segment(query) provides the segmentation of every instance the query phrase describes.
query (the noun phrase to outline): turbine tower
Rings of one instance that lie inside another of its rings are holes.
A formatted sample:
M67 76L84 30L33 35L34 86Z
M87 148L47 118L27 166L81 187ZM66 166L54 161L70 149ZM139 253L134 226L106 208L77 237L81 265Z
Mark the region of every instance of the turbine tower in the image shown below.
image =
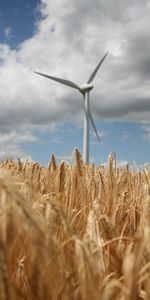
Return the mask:
M99 142L101 142L100 138L98 133L94 122L93 119L90 108L90 92L93 88L93 86L91 83L93 80L104 60L108 54L107 52L102 59L100 61L90 76L86 84L84 84L81 86L79 86L73 82L69 80L64 79L48 75L38 72L34 71L34 73L35 73L42 76L73 88L78 90L83 96L84 102L84 123L83 142L83 159L85 163L88 163L89 161L89 124L91 121L91 124Z

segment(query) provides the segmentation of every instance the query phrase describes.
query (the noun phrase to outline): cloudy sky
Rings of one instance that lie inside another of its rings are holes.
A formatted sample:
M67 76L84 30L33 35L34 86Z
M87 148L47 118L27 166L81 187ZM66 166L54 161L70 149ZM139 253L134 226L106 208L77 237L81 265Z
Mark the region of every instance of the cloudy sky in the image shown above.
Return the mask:
M140 165L150 161L150 14L150 0L144 0L49 0L4 0L0 6L0 159L7 157L28 157L39 162L43 165L47 164L52 152L56 155L58 161L62 159L69 161L75 146L82 152L83 106L81 95L78 91L41 77L33 73L34 70L70 80L80 85L88 80L91 73L99 61L108 50L109 54L98 73L94 81L94 88L91 93L91 109L97 128L102 140L102 144L98 143L92 129L90 133L90 150L91 160L96 163L105 162L109 152L115 152L120 163L135 161Z

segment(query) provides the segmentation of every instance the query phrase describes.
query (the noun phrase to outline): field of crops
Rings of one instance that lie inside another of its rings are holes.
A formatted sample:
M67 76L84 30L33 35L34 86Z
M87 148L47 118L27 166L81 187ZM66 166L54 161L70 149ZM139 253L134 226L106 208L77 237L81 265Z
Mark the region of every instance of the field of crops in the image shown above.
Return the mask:
M53 155L47 168L41 167L36 163L6 160L0 163L0 300L112 300L131 300L150 299L150 174L147 169L140 171L130 170L128 166L118 168L112 155L109 155L107 167L83 164L79 151L74 150L74 162L71 166L64 162L57 165Z

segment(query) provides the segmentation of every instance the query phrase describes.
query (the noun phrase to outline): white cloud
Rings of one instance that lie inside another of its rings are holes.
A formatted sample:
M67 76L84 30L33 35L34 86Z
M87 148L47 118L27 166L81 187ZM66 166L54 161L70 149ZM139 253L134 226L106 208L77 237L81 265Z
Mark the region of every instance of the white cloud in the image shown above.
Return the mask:
M9 40L13 35L12 33L13 31L12 27L6 27L4 30L4 34L5 38Z
M60 137L59 136L55 136L51 138L50 141L51 144L62 144L62 141Z
M123 131L121 139L122 142L126 142L130 144L134 144L135 142L135 137L132 136L131 133L130 133L127 131Z
M21 157L19 158L27 157L27 155L23 149L22 144L26 142L37 142L38 140L37 136L34 135L30 133L19 133L15 131L12 131L12 132L1 134L0 135L0 159L2 159L6 157L16 158Z
M12 141L16 143L20 143L28 141L31 142L39 141L37 140L39 139L35 136L29 133L23 134L18 133L14 131L11 132L7 134L0 134L0 145L1 147L4 143L7 144L11 143Z
M9 134L19 126L41 127L45 128L69 121L78 125L83 117L83 102L81 96L77 91L36 75L31 71L36 70L69 79L79 84L87 80L94 68L105 52L109 50L109 54L94 82L95 88L91 94L91 100L92 112L94 119L117 120L148 121L150 112L150 58L149 54L150 38L149 28L150 24L150 8L148 0L136 0L130 1L116 0L108 1L102 0L78 1L57 0L42 0L37 13L43 17L36 19L35 27L35 33L33 37L23 42L16 50L12 50L7 44L0 44L0 106L0 122L1 134ZM5 34L8 38L12 32L9 26L5 30Z
M99 144L99 142L95 133L93 129L91 129L92 137L94 137L94 140L91 141L91 144L95 145ZM107 136L108 134L108 132L104 131L99 131L97 130L99 136L101 140L101 143L104 144L103 137Z
M142 127L142 128L145 133L142 135L142 137L146 142L150 143L150 125L148 124Z

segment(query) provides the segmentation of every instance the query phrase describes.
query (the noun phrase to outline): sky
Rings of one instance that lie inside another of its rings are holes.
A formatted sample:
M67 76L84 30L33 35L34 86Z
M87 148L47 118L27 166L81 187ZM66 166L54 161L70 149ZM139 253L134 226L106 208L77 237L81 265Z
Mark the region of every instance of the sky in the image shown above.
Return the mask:
M91 127L90 134L90 160L96 164L105 163L110 152L114 152L120 165L135 162L138 167L150 162L150 29L150 0L144 0L56 0L6 0L1 2L0 9L0 159L11 158L27 159L37 161L43 166L47 165L52 153L56 156L57 161L65 160L72 163L72 151L76 147L82 152L83 124L84 104L80 93L76 90L39 76L32 71L37 71L70 80L79 85L85 83L96 66L107 51L108 55L93 81L94 88L91 92L90 102L92 115L101 139L101 145L97 140Z

